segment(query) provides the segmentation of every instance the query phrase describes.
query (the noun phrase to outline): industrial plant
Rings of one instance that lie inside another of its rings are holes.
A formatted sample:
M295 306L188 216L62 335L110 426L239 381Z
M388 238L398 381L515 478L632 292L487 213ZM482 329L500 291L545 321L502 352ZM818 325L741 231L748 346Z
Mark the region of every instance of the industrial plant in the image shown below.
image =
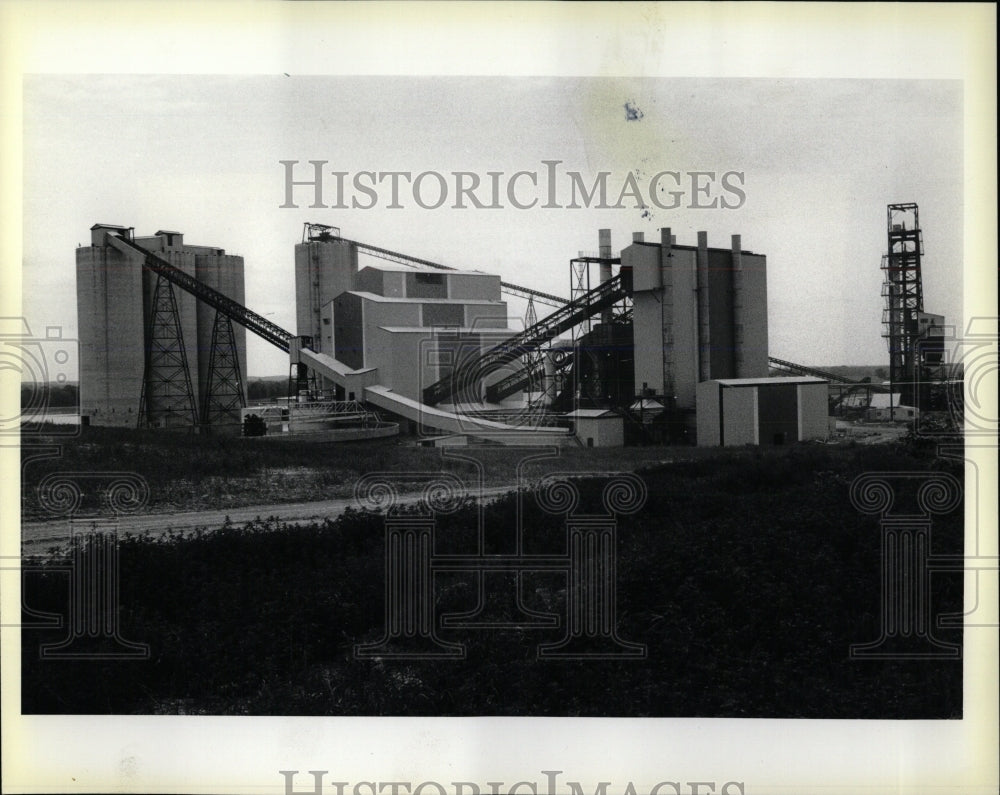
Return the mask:
M724 246L711 246L703 231L692 244L677 240L668 227L648 242L640 232L616 255L609 230L598 230L598 250L568 258L569 299L503 281L499 275L451 267L344 237L336 227L308 222L294 250L296 331L288 332L245 306L243 259L214 246L187 244L181 232L163 230L138 238L132 228L98 223L91 228L91 245L76 249L76 267L81 355L81 422L86 425L162 428L296 440L353 441L399 435L430 445L504 444L610 446L635 444L772 445L829 437L835 416L851 409L869 414L885 403L892 421L932 404L934 387L945 382L943 350L944 317L924 312L921 279L922 240L916 204L889 205L883 323L890 354L890 383L860 382L769 356L766 256L743 249L738 233ZM281 349L289 356L288 398L265 405L247 404L247 330ZM524 318L511 316L506 296L527 301Z

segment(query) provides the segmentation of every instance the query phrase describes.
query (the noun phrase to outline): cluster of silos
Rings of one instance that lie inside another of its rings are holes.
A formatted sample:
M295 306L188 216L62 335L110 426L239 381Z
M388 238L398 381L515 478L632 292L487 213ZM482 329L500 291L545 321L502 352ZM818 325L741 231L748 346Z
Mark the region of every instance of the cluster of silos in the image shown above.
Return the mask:
M226 334L220 336L216 322L216 311L144 267L140 255L130 256L106 244L106 235L130 232L122 227L98 224L91 228L91 245L76 250L77 303L80 351L80 399L82 424L111 426L188 427L203 424L206 397L220 388L210 369L214 352L216 372L228 359L238 371L231 380L243 394L234 396L246 404L246 332L240 325L226 323ZM220 247L185 245L182 233L162 230L149 237L134 238L135 243L242 305L245 298L243 257L228 255ZM238 410L227 418L216 417L216 424L239 424ZM221 357L217 349L219 338L227 338L231 344Z

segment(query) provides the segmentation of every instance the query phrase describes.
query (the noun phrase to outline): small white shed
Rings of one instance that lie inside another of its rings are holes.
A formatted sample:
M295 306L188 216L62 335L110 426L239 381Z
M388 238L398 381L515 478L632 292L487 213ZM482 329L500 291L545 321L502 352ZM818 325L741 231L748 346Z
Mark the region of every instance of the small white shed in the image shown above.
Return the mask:
M573 432L585 447L624 447L624 422L622 416L609 409L579 409L564 415L573 422Z

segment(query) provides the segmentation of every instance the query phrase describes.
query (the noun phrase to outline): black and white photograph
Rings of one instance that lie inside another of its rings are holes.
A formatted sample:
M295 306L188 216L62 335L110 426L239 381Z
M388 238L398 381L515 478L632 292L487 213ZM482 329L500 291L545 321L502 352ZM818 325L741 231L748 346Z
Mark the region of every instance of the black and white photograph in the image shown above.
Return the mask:
M19 70L4 85L19 171L4 177L5 238L2 347L4 758L8 791L575 793L721 793L989 790L997 784L995 60L971 61L971 45L995 53L994 8L933 4L862 5L828 35L856 46L818 69L795 32L822 43L830 6L785 5L801 30L766 3L744 14L730 4L657 4L513 4L218 4L182 25L159 3L117 19L96 3L78 26L15 3L4 9L20 33ZM82 60L45 58L76 37ZM901 41L907 34L939 55L922 61ZM69 750L57 764L38 766L52 745ZM472 30L485 60L468 53Z

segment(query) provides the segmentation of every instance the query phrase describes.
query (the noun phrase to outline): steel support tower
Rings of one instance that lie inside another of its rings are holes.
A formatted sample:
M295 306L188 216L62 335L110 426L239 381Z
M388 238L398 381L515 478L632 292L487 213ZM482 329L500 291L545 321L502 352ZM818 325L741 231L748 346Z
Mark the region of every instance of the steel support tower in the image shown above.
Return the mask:
M917 203L888 204L887 213L887 252L883 257L881 266L884 276L882 294L884 299L883 324L883 336L887 341L890 358L890 392L899 392L901 405L915 405L916 357L916 344L919 333L918 316L923 310L921 263L923 245Z
M245 396L240 369L236 339L231 320L226 314L217 310L214 319L208 375L202 410L202 423L209 426L227 423L240 423L240 410L246 406Z
M198 426L198 418L176 300L171 282L162 275L158 275L152 298L147 332L145 369L138 421L139 427L159 427Z

